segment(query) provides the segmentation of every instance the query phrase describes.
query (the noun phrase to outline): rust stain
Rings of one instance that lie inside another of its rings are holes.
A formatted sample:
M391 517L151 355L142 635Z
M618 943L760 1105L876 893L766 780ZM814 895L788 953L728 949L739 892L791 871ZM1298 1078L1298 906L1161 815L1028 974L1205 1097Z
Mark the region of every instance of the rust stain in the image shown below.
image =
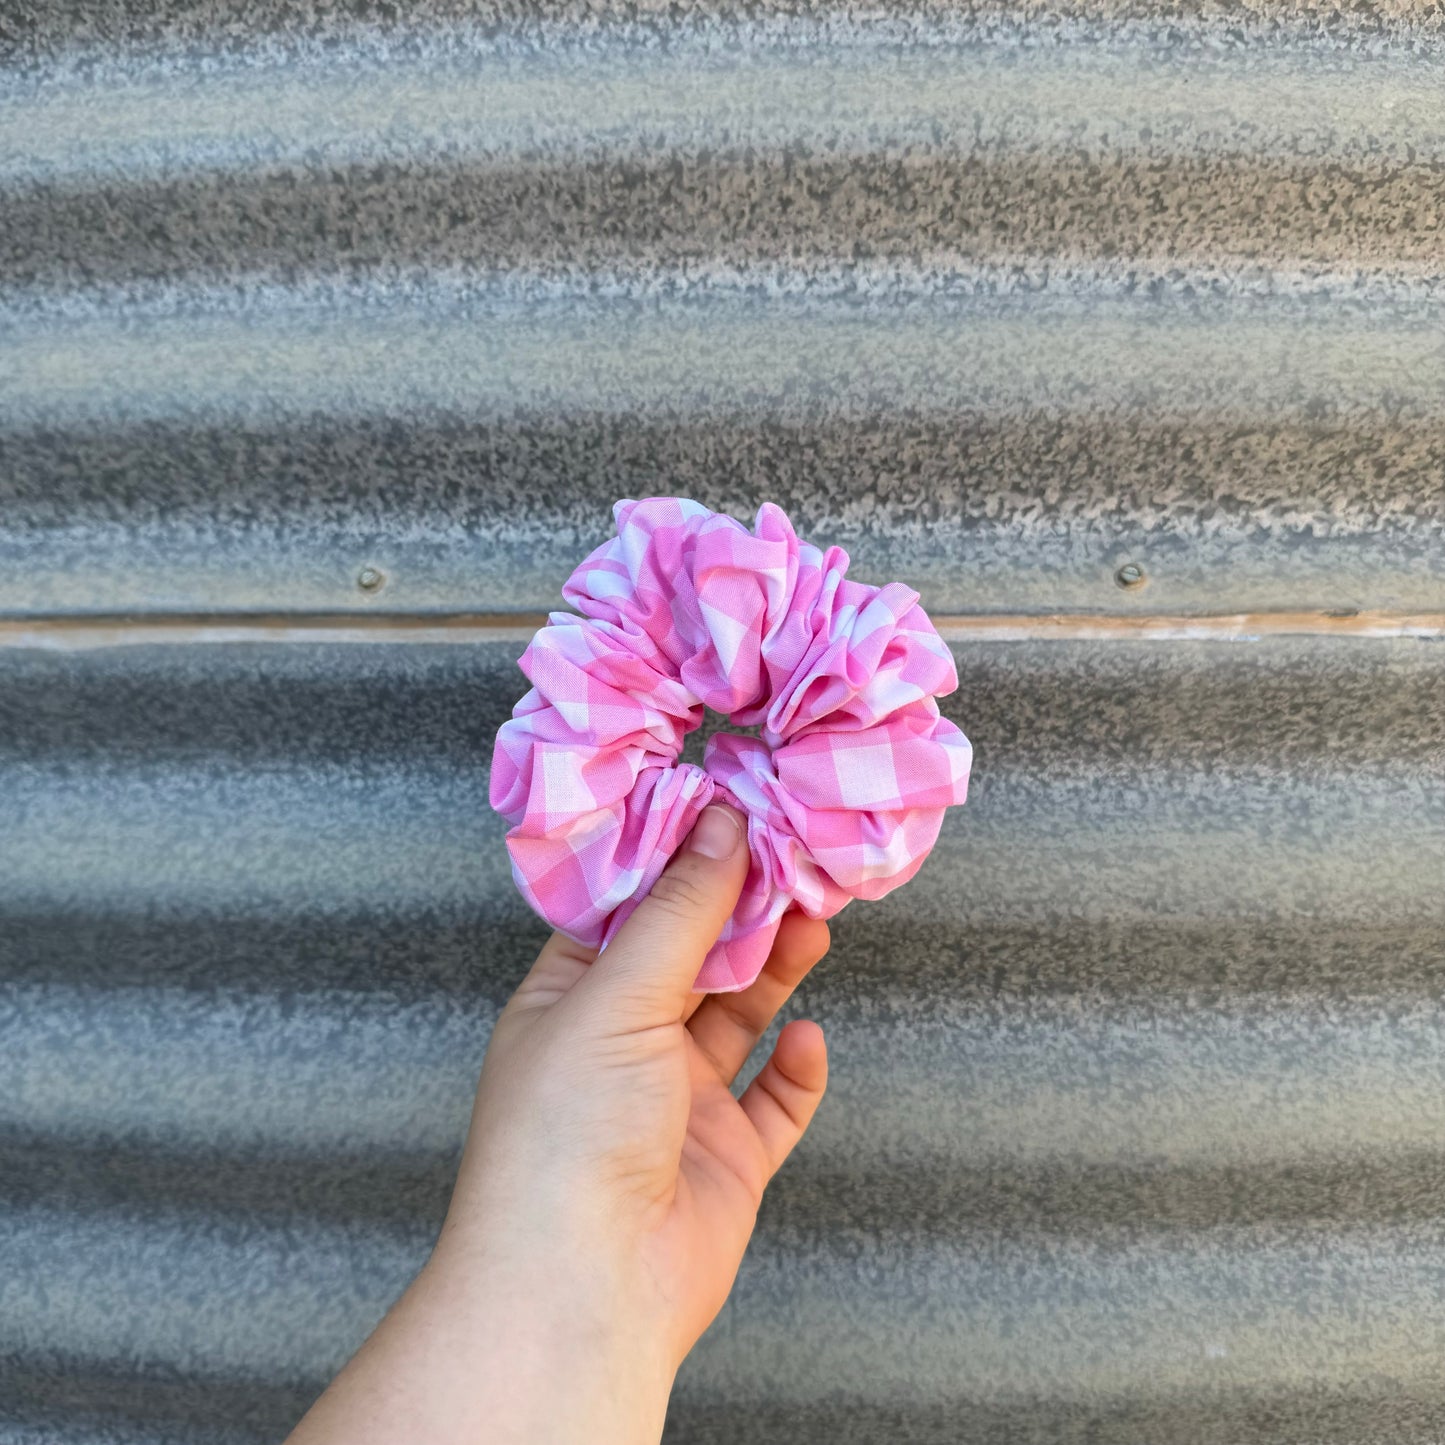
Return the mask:
M435 615L343 614L72 616L0 618L0 648L57 651L91 651L125 646L320 643L359 644L525 642L546 620L545 614L475 613ZM1239 641L1294 635L1352 638L1445 638L1445 612L1398 613L1377 611L1346 614L1301 611L1204 615L1007 614L935 616L935 626L946 641L963 643L1035 640Z
M1408 612L1364 611L1345 613L1321 611L1280 611L1207 615L1161 614L1108 615L1083 613L1031 615L934 616L934 623L941 635L950 641L1077 640L1183 640L1250 641L1258 638L1295 635L1373 638L1415 637L1445 638L1445 612Z

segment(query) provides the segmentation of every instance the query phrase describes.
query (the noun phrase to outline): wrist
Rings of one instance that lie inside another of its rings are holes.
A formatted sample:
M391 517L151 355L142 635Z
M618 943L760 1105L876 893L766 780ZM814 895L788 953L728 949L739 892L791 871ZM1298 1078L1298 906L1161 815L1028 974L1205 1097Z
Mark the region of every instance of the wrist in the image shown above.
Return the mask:
M507 1445L640 1445L660 1439L677 1366L662 1329L630 1296L629 1282L616 1278L612 1266L598 1256L578 1256L563 1249L515 1248L499 1238L482 1247L462 1235L445 1233L412 1288L420 1309L446 1326L446 1348L469 1391L482 1402L488 1440Z

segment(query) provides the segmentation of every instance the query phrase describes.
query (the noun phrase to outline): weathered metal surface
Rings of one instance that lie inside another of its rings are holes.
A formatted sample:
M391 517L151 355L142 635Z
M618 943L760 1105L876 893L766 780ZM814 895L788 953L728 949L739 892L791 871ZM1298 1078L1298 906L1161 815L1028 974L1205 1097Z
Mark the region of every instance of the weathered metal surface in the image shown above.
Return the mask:
M942 9L874 15L820 9L418 8L400 29L386 10L230 11L82 5L20 7L0 88L0 560L0 610L452 608L543 607L617 495L685 493L745 513L769 497L879 573L911 580L943 611L1426 608L1441 598L1442 346L1438 253L1445 118L1436 17L1410 8L1343 21L1306 9L1157 15L1084 7L1010 18ZM1112 579L1131 560L1150 584L1123 594ZM379 594L357 588L366 565L387 574Z
M1254 643L995 643L957 649L963 686L952 707L980 742L977 788L914 885L837 920L834 952L803 1000L832 1036L833 1090L810 1139L771 1197L735 1302L684 1373L673 1438L1011 1439L1319 1439L1322 1414L1409 1438L1440 1428L1445 1263L1437 1225L1445 1024L1437 989L1445 911L1445 804L1438 786L1445 649L1425 641L1279 639ZM516 646L289 646L4 653L0 757L7 807L0 1078L3 1408L69 1433L91 1417L221 1439L273 1436L366 1330L419 1262L438 1223L490 1019L543 934L512 891L485 795L489 737L517 694Z
M0 14L0 1442L274 1441L417 1267L439 1222L489 1024L544 934L512 889L485 785L492 733L520 692L519 635L626 494L685 493L742 515L773 498L812 536L849 547L859 576L911 580L948 624L963 684L951 707L978 750L974 792L909 888L837 919L834 950L800 1003L832 1036L831 1097L769 1199L734 1302L683 1372L671 1442L1423 1442L1445 1434L1445 1013L1438 996L1445 951L1445 337L1439 269L1445 38L1433 7L1112 3L894 8L591 3L195 4L188 0L18 0Z

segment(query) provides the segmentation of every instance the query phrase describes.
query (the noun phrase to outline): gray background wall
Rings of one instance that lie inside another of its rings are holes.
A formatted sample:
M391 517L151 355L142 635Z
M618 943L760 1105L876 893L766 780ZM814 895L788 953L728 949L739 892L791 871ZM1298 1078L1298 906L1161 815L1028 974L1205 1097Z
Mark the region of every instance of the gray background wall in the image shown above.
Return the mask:
M1420 1442L1445 1435L1445 745L1445 365L1439 230L1445 213L1445 36L1434 6L1064 0L1058 5L448 4L11 0L0 17L0 1442L277 1440L421 1263L440 1218L489 1024L545 934L513 891L485 783L492 735L524 687L515 656L621 495L688 494L739 515L777 499L807 536L848 546L860 577L916 584L955 648L963 686L947 706L977 748L975 790L910 888L837 919L834 951L798 1003L831 1034L833 1086L813 1132L770 1195L734 1300L682 1373L671 1442Z

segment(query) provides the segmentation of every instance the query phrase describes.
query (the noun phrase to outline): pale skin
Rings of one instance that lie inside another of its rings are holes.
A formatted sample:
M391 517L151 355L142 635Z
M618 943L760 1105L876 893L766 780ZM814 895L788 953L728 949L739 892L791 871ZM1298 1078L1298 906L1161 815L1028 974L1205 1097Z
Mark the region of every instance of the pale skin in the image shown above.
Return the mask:
M742 890L748 859L741 814L713 804L619 934L601 955L555 933L498 1019L487 1053L454 1194L437 1245L419 1275L294 1431L287 1445L648 1445L659 1440L676 1370L727 1299L754 1225L763 1191L810 1123L826 1086L826 1047L816 1023L786 1024L769 1059L739 1099L729 1089L783 1003L829 947L827 924L789 913L758 981L737 994L695 995L692 982Z

